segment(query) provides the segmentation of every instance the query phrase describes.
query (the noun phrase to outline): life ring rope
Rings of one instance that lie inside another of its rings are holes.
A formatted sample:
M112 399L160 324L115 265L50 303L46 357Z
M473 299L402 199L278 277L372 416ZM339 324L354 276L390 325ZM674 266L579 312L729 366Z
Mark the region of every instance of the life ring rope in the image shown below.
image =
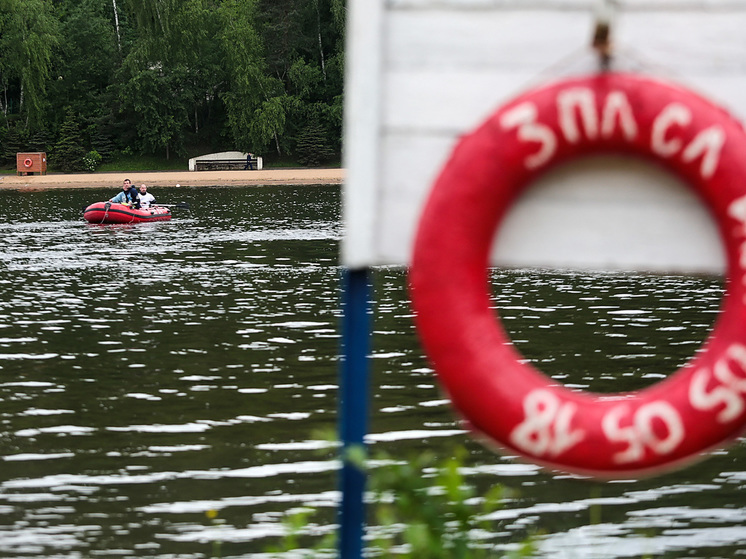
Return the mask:
M604 477L628 477L665 470L690 461L738 436L746 426L746 257L746 177L746 135L740 123L715 104L684 88L647 77L621 73L606 73L561 81L527 92L501 107L478 128L460 141L431 191L418 226L410 271L411 294L417 329L426 352L454 405L472 427L503 447L552 468ZM682 179L698 193L719 224L728 266L728 287L721 315L708 341L694 359L664 381L637 393L600 396L560 386L523 359L501 326L490 303L487 266L495 230L519 193L548 169L577 158L604 153L626 154L656 161Z

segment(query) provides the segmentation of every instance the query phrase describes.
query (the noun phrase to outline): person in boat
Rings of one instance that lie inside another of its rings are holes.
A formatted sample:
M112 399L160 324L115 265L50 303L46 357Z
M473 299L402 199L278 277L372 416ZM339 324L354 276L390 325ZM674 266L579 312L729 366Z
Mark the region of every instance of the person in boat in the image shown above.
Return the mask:
M139 188L139 192L137 196L137 203L135 207L143 209L148 209L151 205L155 204L155 197L151 193L147 192L147 187L144 183Z
M122 189L122 191L108 201L112 203L117 203L129 205L136 205L138 196L136 189L132 187L130 179L124 179Z

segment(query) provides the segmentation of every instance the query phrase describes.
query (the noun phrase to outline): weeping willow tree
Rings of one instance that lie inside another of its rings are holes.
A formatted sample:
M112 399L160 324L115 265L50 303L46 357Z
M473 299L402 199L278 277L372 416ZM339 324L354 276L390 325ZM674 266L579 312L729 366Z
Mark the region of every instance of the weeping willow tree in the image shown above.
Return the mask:
M170 25L173 14L177 11L182 3L181 0L123 0L140 28L153 37L161 37L168 36L171 27Z
M278 155L282 153L280 137L284 130L286 119L286 101L282 82L268 73L263 43L255 23L258 18L258 2L254 0L226 0L220 7L223 30L219 40L225 56L229 86L221 97L226 107L228 122L237 148L246 151L263 151L273 142Z
M17 103L17 113L21 115L23 124L28 133L41 126L46 108L48 104L47 91L54 53L60 41L58 20L54 17L51 2L44 0L0 0L0 85L2 89L2 98L0 104L3 113L7 116L12 103Z
M140 151L156 152L164 151L168 159L172 151L183 155L186 134L191 129L199 131L199 116L204 106L215 99L215 80L219 80L222 73L218 51L212 44L219 29L219 20L214 3L206 0L122 0L134 27L135 41L123 62L119 78L126 85L117 93L125 117L133 119L138 133Z

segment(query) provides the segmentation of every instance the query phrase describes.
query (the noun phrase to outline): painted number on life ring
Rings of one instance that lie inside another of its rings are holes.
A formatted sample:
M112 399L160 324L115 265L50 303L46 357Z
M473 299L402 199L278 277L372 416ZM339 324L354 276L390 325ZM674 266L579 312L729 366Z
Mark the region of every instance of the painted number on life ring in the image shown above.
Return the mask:
M572 421L577 411L577 406L571 402L563 402L554 394L547 390L540 389L532 392L524 399L523 406L525 418L511 433L511 440L518 447L537 456L556 456L569 449L584 438L584 431L571 428Z
M646 447L658 455L663 456L673 452L683 440L685 435L685 431L680 414L672 405L665 401L660 400L644 404L631 415L628 404L623 404L614 408L604 416L602 423L602 430L610 442L621 442L627 445L626 450L613 455L614 462L618 464L632 463L644 459ZM628 425L622 426L623 420L627 421Z

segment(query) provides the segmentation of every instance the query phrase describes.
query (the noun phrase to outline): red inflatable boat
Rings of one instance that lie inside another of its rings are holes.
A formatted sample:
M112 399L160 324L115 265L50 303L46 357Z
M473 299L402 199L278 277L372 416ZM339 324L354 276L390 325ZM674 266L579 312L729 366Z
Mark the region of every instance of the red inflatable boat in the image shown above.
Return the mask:
M124 224L159 221L167 221L171 219L171 212L169 208L160 206L156 206L146 209L135 209L122 204L107 202L96 202L85 208L83 216L85 220L90 223L103 224Z

